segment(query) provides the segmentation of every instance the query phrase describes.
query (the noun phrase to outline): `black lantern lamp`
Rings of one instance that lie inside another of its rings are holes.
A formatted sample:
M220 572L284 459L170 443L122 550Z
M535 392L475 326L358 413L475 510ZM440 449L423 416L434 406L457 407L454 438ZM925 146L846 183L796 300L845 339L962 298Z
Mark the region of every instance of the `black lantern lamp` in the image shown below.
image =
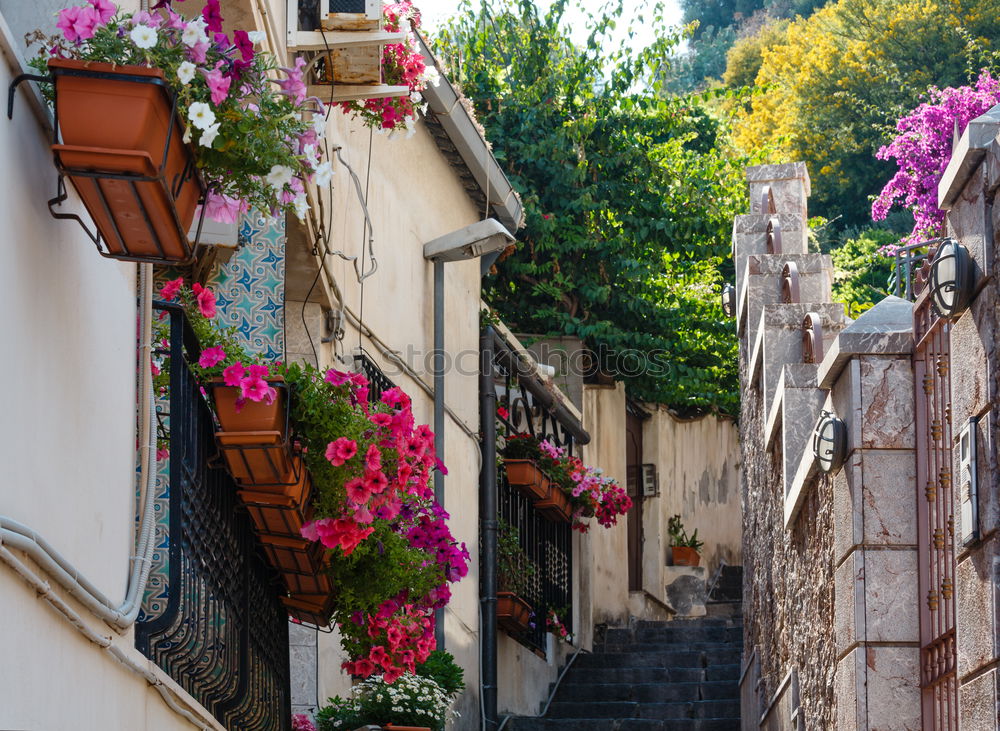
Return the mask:
M847 450L847 427L845 422L829 411L823 410L813 432L812 450L821 470L826 473L832 473L838 470L846 460Z
M721 297L722 307L723 312L727 317L731 317L735 316L737 307L736 294L736 288L731 284L728 283L723 286Z
M931 303L939 316L943 318L954 318L968 307L975 289L975 264L967 249L952 238L946 238L939 247L930 269L929 282Z

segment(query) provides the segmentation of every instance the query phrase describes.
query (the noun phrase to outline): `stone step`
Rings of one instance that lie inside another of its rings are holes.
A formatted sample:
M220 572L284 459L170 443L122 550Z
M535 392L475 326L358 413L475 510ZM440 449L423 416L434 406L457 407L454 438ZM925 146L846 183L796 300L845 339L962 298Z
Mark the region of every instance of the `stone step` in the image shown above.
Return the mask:
M604 637L607 644L616 643L623 644L627 642L725 642L742 642L743 634L742 626L725 627L713 626L708 627L677 622L672 626L652 629L637 630L632 638L620 639L624 636L617 633Z
M573 667L590 668L661 668L706 667L713 665L739 664L742 656L742 649L726 647L721 649L712 651L625 653L599 653L580 655Z
M592 719L512 718L504 728L513 731L740 731L740 722L736 719L677 719L665 720L632 718L619 720L603 718Z
M733 641L724 639L712 641L706 637L705 641L691 640L659 640L639 641L620 644L607 644L595 645L594 654L621 653L693 652L700 652L713 653L733 649L742 650L742 641Z
M559 687L557 699L561 701L574 702L584 702L599 699L603 702L618 701L632 701L642 703L665 703L672 702L737 699L739 690L736 680L693 682L645 682L577 683L569 681L568 677Z
M740 663L711 665L709 668L697 667L684 668L680 667L662 668L579 668L574 664L566 674L563 684L571 683L583 685L588 684L647 683L676 683L691 682L738 681L741 669Z
M695 701L681 702L641 702L555 701L550 706L546 717L571 719L584 718L590 719L599 718L615 719L640 718L664 720L683 719L739 719L739 700L726 700Z

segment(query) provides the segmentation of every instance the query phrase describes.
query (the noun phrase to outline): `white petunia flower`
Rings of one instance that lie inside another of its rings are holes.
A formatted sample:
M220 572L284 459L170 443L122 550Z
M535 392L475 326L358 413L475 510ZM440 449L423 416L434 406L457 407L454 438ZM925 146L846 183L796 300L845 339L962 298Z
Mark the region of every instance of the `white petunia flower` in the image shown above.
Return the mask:
M257 30L248 32L248 38L252 43L257 44L263 42L266 38L266 33L263 31L255 31Z
M304 221L307 212L309 207L306 196L303 194L299 194L292 202L294 211L297 217L300 221Z
M440 74L435 66L429 64L425 69L420 79L436 87L440 84Z
M220 123L216 123L211 125L204 130L199 141L200 146L211 147L219 132Z
M303 154L306 162L312 170L316 170L320 163L317 145L305 145L303 149Z
M313 129L319 138L325 137L327 126L327 119L325 115L321 114L315 114L312 119L312 125Z
M206 26L205 22L203 18L199 18L188 23L181 36L182 41L187 47L192 47L202 42L208 42L208 38L205 30Z
M283 190L284 186L290 184L294 173L290 167L282 165L273 165L265 179L268 184L277 191Z
M411 138L416 132L416 120L415 116L407 116L405 120L406 134L407 139Z
M189 109L189 121L196 127L200 129L205 130L216 122L216 118L214 113L206 102L194 102Z
M185 61L178 66L177 76L183 85L189 84L194 77L196 72L196 67L191 61Z
M139 48L145 50L152 48L156 45L158 38L155 29L145 25L140 25L135 26L130 32L130 37L133 43Z

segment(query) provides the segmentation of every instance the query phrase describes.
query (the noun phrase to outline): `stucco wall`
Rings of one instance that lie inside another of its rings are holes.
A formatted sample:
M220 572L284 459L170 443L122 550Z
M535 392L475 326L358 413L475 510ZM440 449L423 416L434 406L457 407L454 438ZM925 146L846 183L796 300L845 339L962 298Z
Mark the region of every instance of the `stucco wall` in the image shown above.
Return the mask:
M76 223L51 219L45 202L55 194L56 175L48 145L51 140L20 91L16 96L14 120L0 122L0 167L6 174L0 209L4 230L0 243L4 264L0 269L0 339L5 345L0 371L7 399L0 420L4 487L0 489L0 513L34 528L107 596L118 601L124 596L134 529L135 469L136 266L101 258ZM181 729L193 727L168 708L157 693L145 682L81 635L4 564L0 564L0 643L6 660L0 664L0 728L11 729ZM131 630L119 636L90 617L83 607L68 600L89 628L111 638L126 655L148 668L148 662L134 649ZM18 39L9 38L0 67L0 86L6 89L17 69ZM72 190L63 210L78 213L83 209ZM38 4L39 24L50 22L50 3Z
M627 558L627 520L621 517L617 524L609 529L593 524L581 543L580 560L582 571L590 571L580 576L581 612L581 626L590 627L601 622L619 626L628 619L628 574L625 569ZM584 386L584 425L591 435L591 443L584 448L583 459L587 464L599 466L622 485L626 483L626 415L624 386L620 383L616 387Z
M740 498L740 453L738 429L732 420L709 416L692 420L678 420L666 408L646 406L652 414L643 424L643 462L656 464L659 480L660 496L643 498L644 564L643 588L661 600L665 599L663 567L670 552L668 522L671 516L679 513L689 534L697 529L699 539L704 541L701 565L707 566L709 577L722 560L729 565L741 565L742 518Z

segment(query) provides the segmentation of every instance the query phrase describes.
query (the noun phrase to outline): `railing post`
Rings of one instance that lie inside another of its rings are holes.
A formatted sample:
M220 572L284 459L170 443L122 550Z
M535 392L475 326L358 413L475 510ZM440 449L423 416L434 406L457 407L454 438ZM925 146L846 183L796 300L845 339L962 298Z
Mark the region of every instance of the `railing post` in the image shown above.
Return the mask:
M496 394L493 380L494 358L494 335L492 327L486 327L480 337L480 368L479 379L481 446L480 503L480 524L481 546L480 550L481 658L482 696L486 731L494 731L498 726L497 671L497 627L496 604L497 572L497 482L496 453Z

